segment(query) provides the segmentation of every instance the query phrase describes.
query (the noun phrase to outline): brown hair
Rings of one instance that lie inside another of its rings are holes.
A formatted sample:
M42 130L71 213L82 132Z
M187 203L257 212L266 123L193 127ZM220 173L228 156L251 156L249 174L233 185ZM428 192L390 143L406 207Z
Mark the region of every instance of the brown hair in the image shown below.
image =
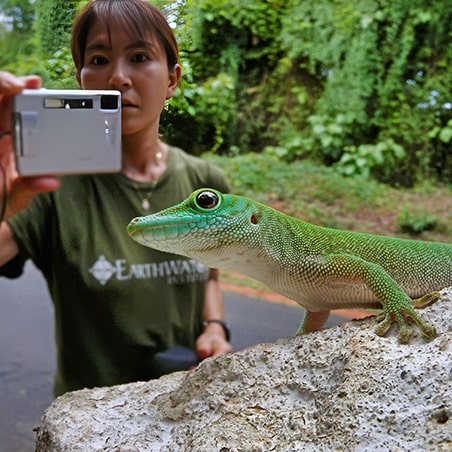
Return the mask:
M113 29L122 29L130 36L137 36L140 41L150 37L157 38L166 54L169 72L173 71L174 67L178 62L178 46L174 34L165 17L156 7L145 0L91 0L80 12L75 20L72 31L71 46L72 55L77 71L83 67L87 36L90 29L96 22L105 26L110 37Z

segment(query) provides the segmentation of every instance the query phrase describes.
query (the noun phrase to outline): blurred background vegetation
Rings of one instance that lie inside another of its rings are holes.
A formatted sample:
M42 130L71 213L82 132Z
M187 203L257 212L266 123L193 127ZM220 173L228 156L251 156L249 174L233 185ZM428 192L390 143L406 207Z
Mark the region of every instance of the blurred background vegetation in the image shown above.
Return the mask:
M452 30L452 10L447 0L335 0L155 0L155 4L163 10L174 28L180 44L184 79L178 94L169 104L162 121L163 132L167 140L197 155L206 149L222 154L237 154L265 151L287 161L308 159L336 168L341 174L369 176L394 185L410 186L427 177L452 182ZM37 73L43 77L47 87L74 87L73 69L69 49L70 32L75 10L87 1L53 0L0 0L0 67L18 74Z
M167 141L195 154L209 151L214 158L229 156L220 163L230 171L235 191L259 197L260 190L266 193L266 199L289 211L325 224L351 227L345 211L356 217L371 211L393 208L399 211L392 228L412 234L438 228L432 209L450 222L452 215L450 202L452 182L452 8L447 0L274 0L155 0L154 4L162 9L174 29L180 45L183 80L177 94L169 103L162 116L162 133ZM0 68L17 74L36 73L42 76L46 87L76 88L69 48L71 26L76 11L85 1L55 0L0 0ZM411 198L391 192L392 202L388 203L388 191L394 187L415 188ZM349 194L336 212L331 206L339 203ZM288 199L297 200L295 207L287 205ZM331 218L322 218L322 212L332 212ZM426 181L436 189L426 188ZM421 196L417 187L424 187ZM417 207L418 213L408 214Z

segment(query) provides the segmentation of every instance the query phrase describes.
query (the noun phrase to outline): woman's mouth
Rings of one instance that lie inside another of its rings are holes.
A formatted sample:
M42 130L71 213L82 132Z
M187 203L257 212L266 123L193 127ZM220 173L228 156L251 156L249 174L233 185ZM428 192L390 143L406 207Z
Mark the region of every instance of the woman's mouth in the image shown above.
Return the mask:
M129 102L122 102L121 107L122 105L122 109L138 108L137 106Z

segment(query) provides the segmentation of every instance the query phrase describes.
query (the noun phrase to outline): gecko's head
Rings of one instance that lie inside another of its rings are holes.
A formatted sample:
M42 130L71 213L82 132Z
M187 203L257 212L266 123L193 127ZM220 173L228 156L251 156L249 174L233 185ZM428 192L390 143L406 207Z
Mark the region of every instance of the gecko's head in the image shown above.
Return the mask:
M129 224L127 230L129 235L140 244L162 251L178 254L197 259L209 266L226 267L224 260L247 249L259 246L259 235L257 229L259 221L261 205L242 197L222 193L213 189L199 189L193 193L182 203L149 216L134 218Z

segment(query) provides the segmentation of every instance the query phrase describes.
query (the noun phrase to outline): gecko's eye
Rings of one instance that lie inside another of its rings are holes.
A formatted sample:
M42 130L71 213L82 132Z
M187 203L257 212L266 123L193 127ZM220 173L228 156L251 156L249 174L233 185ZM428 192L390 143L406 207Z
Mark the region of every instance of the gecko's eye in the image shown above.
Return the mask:
M198 206L204 209L212 209L216 207L219 203L219 198L217 194L211 191L202 191L202 192L198 194L196 198L196 202Z

